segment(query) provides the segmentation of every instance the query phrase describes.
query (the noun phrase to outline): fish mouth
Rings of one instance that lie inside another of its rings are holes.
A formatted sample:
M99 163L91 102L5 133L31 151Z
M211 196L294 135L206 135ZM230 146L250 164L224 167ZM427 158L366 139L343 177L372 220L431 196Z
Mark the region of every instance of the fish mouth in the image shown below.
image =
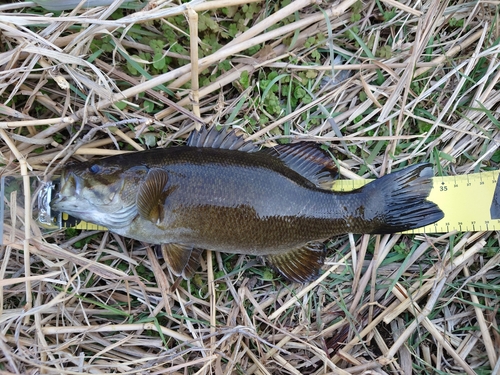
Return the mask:
M122 178L111 189L100 189L86 184L85 179L78 174L72 171L63 171L60 180L60 189L50 203L51 210L61 213L66 213L76 218L109 227L112 226L117 227L130 222L135 216L137 210L134 204L124 206L120 196L124 186L124 182Z
M50 203L51 209L60 212L76 213L78 210L84 203L81 197L82 180L72 172L67 173L63 173L60 180L60 190L55 197Z

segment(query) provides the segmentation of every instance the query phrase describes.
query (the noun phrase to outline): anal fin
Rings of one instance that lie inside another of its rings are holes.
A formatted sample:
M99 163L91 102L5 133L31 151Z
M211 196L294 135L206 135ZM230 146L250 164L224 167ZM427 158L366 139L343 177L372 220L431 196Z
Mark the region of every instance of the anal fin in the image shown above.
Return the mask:
M308 282L314 280L319 276L319 272L324 263L325 255L325 248L322 243L314 242L299 248L293 249L284 253L267 255L266 260L278 271L289 280L301 283Z
M190 246L172 243L161 244L161 249L163 257L171 270L176 276L181 276L186 280L192 277L192 276L198 267L201 254L203 250Z

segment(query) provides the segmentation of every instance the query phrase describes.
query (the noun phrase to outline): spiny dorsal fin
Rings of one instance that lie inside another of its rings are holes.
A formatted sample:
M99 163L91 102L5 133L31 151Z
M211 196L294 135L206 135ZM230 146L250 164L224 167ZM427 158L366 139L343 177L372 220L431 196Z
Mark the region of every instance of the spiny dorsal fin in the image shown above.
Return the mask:
M275 255L267 255L266 260L278 271L289 280L301 283L309 282L316 279L319 275L319 271L324 264L325 252L325 246L321 243L315 242L296 249L294 249L284 253Z
M163 217L163 208L166 195L165 189L168 181L168 172L158 168L152 168L148 173L143 183L139 187L137 197L137 206L138 212L141 217L154 223L159 224Z
M201 262L199 262L202 250L191 246L172 243L162 244L161 247L163 257L168 264L172 272L177 276L181 276L186 280L192 277L192 276Z
M290 168L301 175L306 178L318 187L328 190L330 190L338 174L338 171L335 163L330 156L315 143L307 142L298 142L298 143L287 145L280 145L262 151L279 158Z
M223 128L218 131L214 125L210 128L201 128L200 132L193 131L190 135L187 141L187 146L192 147L201 147L234 150L249 152L257 151L259 149L250 141L246 141L242 136L238 136L234 130L230 130Z

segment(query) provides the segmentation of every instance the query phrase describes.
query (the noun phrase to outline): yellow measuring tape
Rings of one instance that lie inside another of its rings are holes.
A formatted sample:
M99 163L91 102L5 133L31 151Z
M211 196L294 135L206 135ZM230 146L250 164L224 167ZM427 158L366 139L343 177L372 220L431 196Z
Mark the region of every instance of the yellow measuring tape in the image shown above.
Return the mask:
M444 218L436 223L410 231L404 233L446 233L454 230L461 231L483 231L500 230L500 203L495 195L495 191L500 171L491 171L464 175L437 177L433 177L433 187L428 199L437 204L444 213ZM372 180L342 180L335 183L333 189L337 191L350 191L366 184Z
M444 218L438 222L421 228L409 231L404 233L446 233L454 230L461 231L477 231L500 230L500 186L496 189L500 171L492 171L465 175L440 177L433 177L433 188L428 199L436 203L445 214ZM38 223L48 229L71 228L86 230L106 230L106 228L71 217L67 213L63 213L54 218L51 215L48 221ZM18 191L18 196L22 196L22 186L20 178L12 176L0 177L0 196L8 199L7 192L13 190ZM362 180L340 180L335 182L333 191L350 191L363 186L373 180L360 179ZM0 200L0 218L9 212L4 209L4 200ZM41 204L46 210L52 196L48 196ZM0 244L2 239L3 227L0 220ZM37 181L34 177L32 182L36 185Z
M500 171L491 171L464 175L437 177L433 177L433 187L428 199L438 205L445 215L443 219L436 223L403 233L446 233L452 231L483 231L500 230L500 202L494 199L495 191ZM334 191L350 191L363 186L373 180L342 180L336 181L333 187ZM82 221L77 223L69 221L67 214L63 214L62 221L66 227L73 227L77 229L94 230L105 230L106 228ZM490 213L496 208L497 215Z

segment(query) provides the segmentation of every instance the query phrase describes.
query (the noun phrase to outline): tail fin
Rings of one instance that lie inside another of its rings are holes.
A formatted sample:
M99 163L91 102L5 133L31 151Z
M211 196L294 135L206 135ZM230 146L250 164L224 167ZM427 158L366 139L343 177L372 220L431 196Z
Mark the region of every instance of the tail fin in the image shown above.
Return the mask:
M426 200L432 188L433 169L430 163L414 165L387 175L370 183L362 188L367 200L366 207L375 224L369 232L373 234L381 234L392 233L419 228L436 222L444 217L443 211L434 203Z

